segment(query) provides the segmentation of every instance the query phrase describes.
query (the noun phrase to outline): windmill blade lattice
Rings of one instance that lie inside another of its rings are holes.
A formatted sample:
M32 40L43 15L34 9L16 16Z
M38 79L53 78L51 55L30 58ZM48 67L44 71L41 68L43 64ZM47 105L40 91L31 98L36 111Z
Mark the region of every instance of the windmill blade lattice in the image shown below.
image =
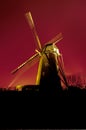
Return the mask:
M57 34L53 39L52 39L46 43L45 42L45 46L47 44L51 44L49 43L55 44L61 40L63 39L62 33Z
M29 65L34 65L34 62L37 62L38 57L40 57L38 53L35 54L27 60L22 64L16 68L16 69L11 72L13 74L14 74L23 67L27 65L28 63L28 68L29 70Z
M27 20L32 31L37 43L37 49L40 50L41 50L42 46L41 48L41 44L36 30L34 22L32 17L31 12L29 12L25 14Z

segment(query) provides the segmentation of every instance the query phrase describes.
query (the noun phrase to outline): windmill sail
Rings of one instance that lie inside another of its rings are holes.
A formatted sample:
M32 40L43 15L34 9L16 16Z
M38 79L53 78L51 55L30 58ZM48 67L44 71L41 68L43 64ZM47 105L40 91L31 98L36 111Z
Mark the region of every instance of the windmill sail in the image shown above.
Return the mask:
M28 67L29 69L29 65L32 63L33 66L35 60L36 63L37 61L38 56L39 58L39 54L37 53L35 54L27 60L22 64L16 68L16 69L11 72L13 74L14 74L23 67L27 65L28 63Z
M49 43L54 44L55 44L61 40L63 39L62 33L57 34L53 39L52 39L46 43L45 42L45 46L47 44L51 44Z
M27 12L29 13L25 13L27 14L25 15L29 24L30 27L36 40L37 44L37 49L40 50L41 50L42 46L41 48L41 44L36 30L34 22L32 17L31 12Z

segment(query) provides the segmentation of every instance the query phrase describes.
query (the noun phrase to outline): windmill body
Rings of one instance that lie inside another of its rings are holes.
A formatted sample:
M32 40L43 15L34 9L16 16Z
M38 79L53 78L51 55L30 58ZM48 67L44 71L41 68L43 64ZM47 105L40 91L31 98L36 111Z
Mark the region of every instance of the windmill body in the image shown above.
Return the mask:
M48 94L52 92L55 92L53 93L57 92L57 89L61 89L61 83L60 78L58 74L59 70L59 67L57 57L59 56L59 52L57 47L56 46L52 44L49 44L47 45L43 48L39 64L38 72L37 76L37 80L36 83L40 85L40 90L43 94L43 92L48 92Z
M55 44L61 40L62 39L62 35L61 33L57 35L51 40L44 45L44 47L42 47L41 43L37 34L37 33L34 22L33 23L33 19L31 13L29 12L30 13L26 13L26 17L30 26L31 29L35 37L36 42L36 46L37 50L36 49L36 54L31 57L16 69L13 72L12 70L12 74L16 73L18 70L23 69L24 66L27 65L28 65L28 69L31 62L32 64L36 59L37 56L39 59L39 63L37 76L36 81L36 85L40 85L42 91L47 91L45 90L50 91L48 90L52 91L56 91L56 89L61 88L61 82L62 82L67 85L65 74L63 68L61 60L60 62L61 53L60 55L59 50Z

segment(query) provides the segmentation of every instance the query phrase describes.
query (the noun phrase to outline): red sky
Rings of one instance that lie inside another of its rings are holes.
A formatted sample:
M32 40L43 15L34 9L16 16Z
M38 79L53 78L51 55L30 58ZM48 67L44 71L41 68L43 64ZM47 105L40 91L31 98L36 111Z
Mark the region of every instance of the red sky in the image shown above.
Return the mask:
M59 46L60 51L63 55L64 63L66 72L69 73L74 73L81 72L82 74L86 74L86 62L85 58L86 54L86 1L84 0L0 0L0 87L5 87L9 85L13 78L13 77L10 73L10 72L23 62L26 60L35 53L34 51L36 48L33 36L29 26L25 18L25 13L29 11L31 11L37 30L42 45L46 42L53 38L58 33L62 32L63 36L63 40L58 43L58 48ZM16 84L31 84L35 83L36 74L37 70L37 64L36 64L18 79L15 83Z

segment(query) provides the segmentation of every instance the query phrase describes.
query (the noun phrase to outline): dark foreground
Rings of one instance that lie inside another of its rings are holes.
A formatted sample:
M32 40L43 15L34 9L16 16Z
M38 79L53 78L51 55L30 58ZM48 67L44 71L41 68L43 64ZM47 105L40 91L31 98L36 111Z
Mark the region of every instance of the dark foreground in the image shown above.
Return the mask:
M69 87L68 90L64 90L60 89L56 90L55 91L48 88L47 90L41 88L43 87L40 86L24 86L22 90L23 91L16 91L10 90L0 91L0 107L1 111L0 115L1 121L0 127L11 128L48 128L46 129L53 128L67 128L82 128L85 126L86 129L86 106L85 108L86 100L86 89L80 89L76 87Z

